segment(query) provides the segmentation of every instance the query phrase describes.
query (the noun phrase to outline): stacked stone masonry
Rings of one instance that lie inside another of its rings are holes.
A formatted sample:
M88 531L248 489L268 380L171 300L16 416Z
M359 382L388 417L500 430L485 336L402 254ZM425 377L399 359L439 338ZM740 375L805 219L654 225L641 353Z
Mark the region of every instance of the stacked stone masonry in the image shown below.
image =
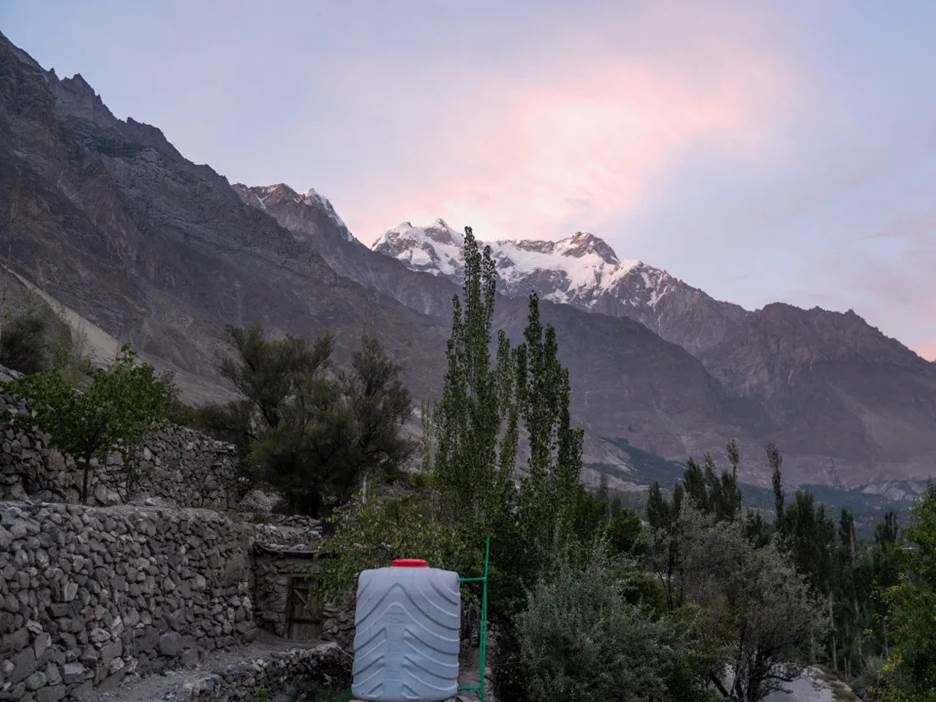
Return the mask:
M73 505L0 502L0 700L35 702L96 699L96 694L117 685L125 675L193 665L203 652L235 646L253 637L254 629L249 584L249 546L243 527L210 510L149 508L126 506L102 508Z
M95 465L92 472L88 503L101 506L120 504L147 498L160 498L181 507L231 508L240 497L238 459L235 447L188 428L171 426L149 435L126 466L119 453L112 453L102 465ZM78 503L82 476L74 461L50 447L47 438L38 431L25 429L13 418L26 416L27 408L0 390L0 500L27 500Z
M313 553L286 549L257 544L254 548L252 569L253 577L254 614L257 626L279 637L301 641L322 640L336 642L345 650L351 650L354 636L354 603L350 600L339 605L329 603L319 606L309 588L320 569L318 559ZM291 620L290 611L297 618Z

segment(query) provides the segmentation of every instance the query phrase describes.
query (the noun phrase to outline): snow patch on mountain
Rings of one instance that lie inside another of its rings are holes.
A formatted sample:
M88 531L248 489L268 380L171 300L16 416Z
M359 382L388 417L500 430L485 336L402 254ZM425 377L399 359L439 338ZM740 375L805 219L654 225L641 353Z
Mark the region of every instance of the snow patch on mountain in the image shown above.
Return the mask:
M554 271L564 275L566 284L562 290L557 290L553 297L558 301L564 302L577 292L588 291L598 292L610 289L614 283L641 263L635 260L620 261L614 252L601 239L590 234L577 233L571 237L555 242L537 242L508 240L495 242L492 250L499 272L506 282L521 284L529 277L542 272Z
M642 288L643 303L655 306L670 287L671 277L664 271L650 267L635 259L620 259L607 243L593 234L579 232L558 241L504 240L482 243L490 247L498 274L509 294L525 294L534 288L547 300L592 307L603 294L622 294L621 288ZM462 251L464 236L439 219L424 228L405 221L380 236L372 246L373 250L398 259L411 269L461 281L464 269ZM633 289L624 296L633 299Z
M374 250L397 258L412 270L427 272L437 276L460 278L464 269L462 250L464 243L463 235L450 227L441 217L427 227L417 227L408 222L404 222L389 230L376 240L372 247Z

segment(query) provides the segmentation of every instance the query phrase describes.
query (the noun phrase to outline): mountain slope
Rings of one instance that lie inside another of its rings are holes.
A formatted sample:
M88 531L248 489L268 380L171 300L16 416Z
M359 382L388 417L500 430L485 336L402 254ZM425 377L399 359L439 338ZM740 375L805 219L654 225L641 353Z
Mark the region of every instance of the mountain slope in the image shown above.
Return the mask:
M563 361L570 367L574 385L573 406L577 420L587 428L586 450L591 461L622 465L629 463L626 452L600 438L625 436L648 450L680 458L724 444L728 438L746 432L737 423L755 424L750 417L760 414L755 402L747 416L738 417L737 402L707 373L697 359L631 320L584 313L572 306L542 302L542 317L556 327ZM270 186L235 186L245 202L273 216L297 238L312 245L334 269L361 283L377 289L436 318L446 330L450 324L452 296L459 292L457 280L409 270L397 260L375 253L354 240L349 240L327 213L322 203L311 202L284 184ZM494 325L505 330L513 341L520 342L527 315L527 299L501 295L497 305Z
M316 251L336 273L369 288L378 290L407 306L420 312L448 322L451 312L451 297L458 292L458 287L447 280L409 274L400 263L387 257L376 255L352 236L327 200L318 196L311 198L306 195L301 195L285 184L255 187L235 183L233 187L243 202L273 217L298 240Z
M0 200L5 223L0 250L8 266L80 314L164 366L218 381L214 365L225 325L263 321L273 332L315 336L329 329L336 333L340 357L356 346L361 333L378 334L392 352L411 368L426 366L444 347L445 332L415 311L386 296L337 275L312 248L300 242L268 216L244 204L222 176L184 159L157 129L131 120L116 120L81 77L62 80L21 56L5 39L0 39ZM412 384L427 393L438 381L437 375L413 373ZM423 345L410 344L412 338L424 339Z
M649 346L625 358L620 354L636 343L617 327L616 336L601 337L605 314L555 319L576 383L577 416L590 427L592 458L621 443L680 459L679 446L719 451L725 435L737 436L748 455L760 456L764 443L775 440L784 448L789 479L850 485L908 475L919 477L933 474L935 414L931 411L933 367L851 314L854 329L846 334L840 314L774 305L753 313L719 301L646 264L621 261L605 243L590 235L576 235L562 242L496 242L492 247L502 279L501 290L511 294L500 303L500 320L523 317L523 297L532 288L548 299L559 290L572 304L544 305L554 315L578 307L660 327L697 356L710 374L708 408L682 413L672 403L656 414L643 400L663 401L670 389L682 389L682 383L657 383L656 378L679 375L677 370L642 366L661 352ZM267 201L267 211L288 227L306 236L331 264L352 253L356 270L345 268L348 275L381 287L372 269L379 269L388 285L380 289L409 304L397 291L417 286L433 290L435 299L450 297L461 277L461 235L441 220L420 229L406 223L387 232L373 247L387 254L382 262L366 255L359 244L337 235L326 236L302 221L323 217L285 185L280 205ZM876 364L857 373L846 369L845 350L852 348L863 338L865 362ZM827 320L808 334L793 333L802 324L791 320L819 313ZM866 392L870 377L894 386L885 415L885 392ZM899 407L899 396L907 390L921 398L914 406ZM781 307L791 318L789 329L773 312ZM518 265L515 249L535 253ZM761 480L766 479L766 465L751 468ZM609 387L609 380L630 374L623 384ZM598 354L583 347L597 342L603 345ZM687 391L681 407L692 406L691 392ZM628 460L611 451L610 462ZM824 366L809 360L827 356ZM328 251L333 243L345 253ZM447 317L447 303L440 314Z
M715 299L662 271L635 260L620 260L610 246L593 235L579 233L557 242L527 241L498 241L490 244L506 291L517 296L536 289L542 296L594 312L634 319L695 355L730 394L762 408L757 435L798 453L797 470L820 482L882 481L906 471L917 476L936 475L936 366L872 327L852 311L844 314L818 309L806 310L778 303L753 311ZM374 243L374 250L397 259L409 268L457 281L461 275L460 235L440 219L426 228L404 223L386 232Z
M407 382L418 399L434 399L441 383L451 299L457 292L457 235L442 222L437 227L455 245L451 273L414 271L395 258L372 251L354 239L328 202L313 192L301 195L285 186L232 186L208 166L189 163L154 126L116 119L80 76L61 80L0 37L0 263L115 339L132 343L149 361L178 372L190 397L223 397L229 393L214 367L226 325L262 321L275 333L313 337L329 329L337 334L337 360L344 363L363 333L377 335L406 371ZM720 449L729 438L739 438L746 456L759 456L766 440L780 441L789 481L856 485L867 481L926 477L936 462L934 367L860 321L830 313L771 307L753 313L717 301L655 268L621 260L597 238L581 235L551 245L506 242L498 259L505 282L495 324L519 340L526 317L525 293L534 288L543 294L542 317L556 326L563 360L572 370L574 418L587 429L587 460L609 465L626 481L631 446L675 460ZM770 476L757 458L745 462L744 479L762 483ZM566 258L552 274L530 263L543 256Z
M190 397L222 397L228 391L214 367L225 325L263 321L271 331L311 337L330 329L337 334L337 360L343 363L363 332L377 335L406 371L408 384L418 398L433 398L441 385L451 300L458 289L449 281L413 274L395 261L372 252L350 239L334 211L320 198L271 191L252 198L244 188L234 188L207 166L194 165L179 154L157 129L131 120L117 120L81 77L62 80L26 59L3 39L0 44L0 217L5 224L0 249L4 265L113 337L133 344L148 360L200 382L184 385ZM712 408L722 401L723 392L695 359L633 322L606 318L602 325L591 325L591 317L575 309L544 304L543 317L557 324L574 377L580 421L589 428L590 445L603 459L615 449L602 447L602 433L616 435L620 421L647 428L647 434L674 456L701 449L697 436L718 443L734 432ZM526 301L504 298L497 322L519 339L526 315ZM625 364L630 368L604 376L601 391L589 394L585 382L599 384L594 370ZM606 350L612 339L630 339L612 355ZM271 209L291 230L285 229L271 214ZM612 457L624 469L626 461Z

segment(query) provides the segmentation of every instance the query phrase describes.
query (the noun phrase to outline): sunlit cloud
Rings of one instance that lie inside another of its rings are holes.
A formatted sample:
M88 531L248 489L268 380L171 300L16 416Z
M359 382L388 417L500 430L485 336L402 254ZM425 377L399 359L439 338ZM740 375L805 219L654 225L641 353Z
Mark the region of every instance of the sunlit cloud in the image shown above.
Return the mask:
M645 62L617 60L612 57L579 56L578 62L542 83L488 85L487 93L497 95L497 109L483 109L434 127L443 135L458 134L455 148L446 148L445 177L429 171L391 189L385 202L379 193L350 221L366 240L396 222L387 215L405 201L409 220L428 221L441 215L454 224L473 224L482 237L554 237L567 234L570 229L596 229L612 219L624 217L640 208L651 191L665 187L669 168L680 158L697 147L721 149L746 159L768 139L791 89L791 78L770 58L740 51L737 59L715 75L701 77Z

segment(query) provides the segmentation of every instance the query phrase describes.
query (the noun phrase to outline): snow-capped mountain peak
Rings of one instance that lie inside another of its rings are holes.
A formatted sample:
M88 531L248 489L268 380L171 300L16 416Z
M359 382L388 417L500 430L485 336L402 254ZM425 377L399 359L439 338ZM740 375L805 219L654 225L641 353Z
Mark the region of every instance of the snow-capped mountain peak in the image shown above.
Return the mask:
M617 264L619 261L616 254L610 246L600 238L590 233L578 232L572 236L559 242L559 249L563 256L581 257L591 254L597 255L608 264Z
M453 278L460 279L464 266L462 254L464 236L449 226L443 219L439 218L426 227L418 227L407 221L400 224L381 235L372 246L373 250L399 259L410 269Z
M637 260L620 259L608 243L592 233L579 232L558 241L511 239L484 243L490 246L503 291L509 294L523 295L535 290L545 299L592 309L604 309L608 298L613 298L615 303L635 307L643 305L655 306L676 281L664 271L646 265ZM372 247L376 251L398 259L411 269L461 281L464 268L462 249L464 236L439 218L424 228L405 221L379 237Z

